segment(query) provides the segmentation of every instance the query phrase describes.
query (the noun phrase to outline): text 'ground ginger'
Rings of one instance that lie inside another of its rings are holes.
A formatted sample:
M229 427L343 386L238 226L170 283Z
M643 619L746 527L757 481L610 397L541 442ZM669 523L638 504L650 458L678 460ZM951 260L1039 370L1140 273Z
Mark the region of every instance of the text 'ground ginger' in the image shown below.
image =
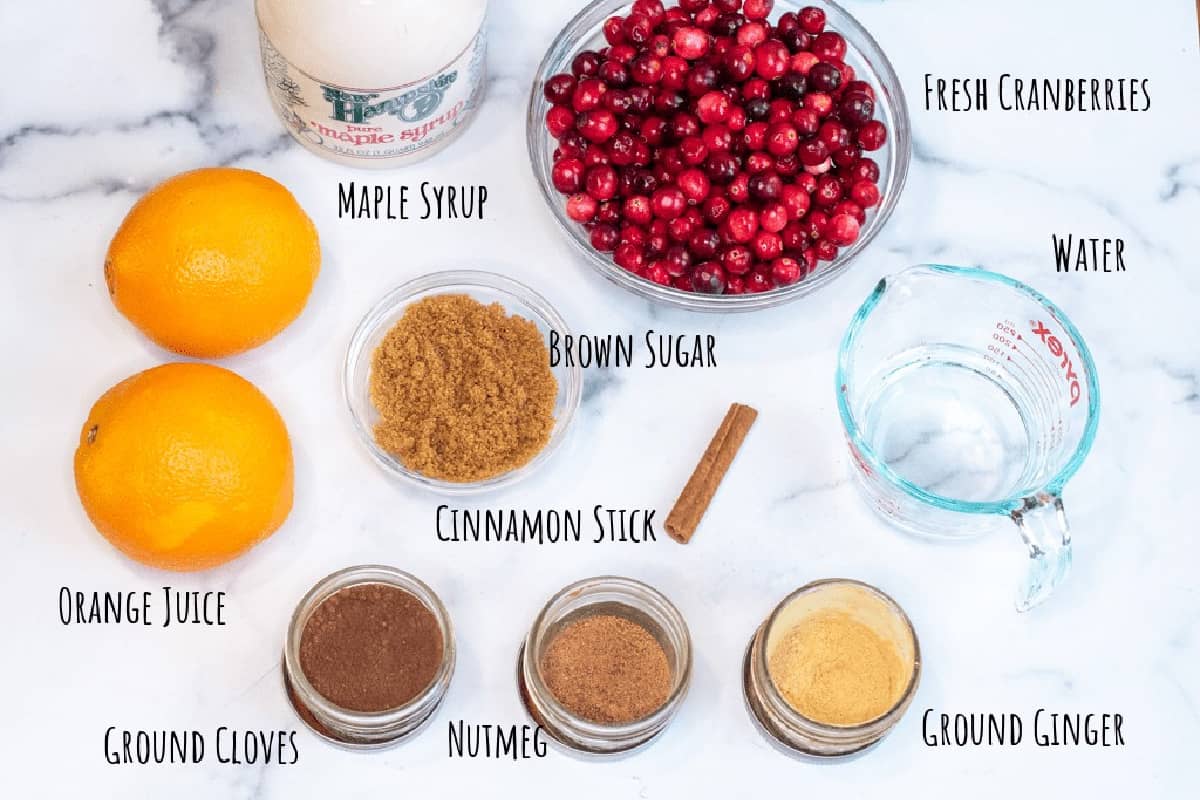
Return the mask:
M536 323L518 316L509 316L500 304L485 305L462 293L430 296L412 304L379 345L373 357L370 385L371 400L381 417L373 430L378 445L398 458L406 468L434 479L462 483L488 479L524 466L547 445L552 429L558 386L549 366L549 353Z

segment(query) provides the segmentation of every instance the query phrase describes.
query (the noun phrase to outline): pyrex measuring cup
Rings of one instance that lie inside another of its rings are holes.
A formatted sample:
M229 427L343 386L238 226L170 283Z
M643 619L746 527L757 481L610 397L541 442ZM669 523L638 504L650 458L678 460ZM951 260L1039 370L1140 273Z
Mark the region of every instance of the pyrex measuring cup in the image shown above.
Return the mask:
M1025 284L986 270L923 264L882 280L854 318L841 345L837 378L839 409L859 480L875 509L894 525L916 534L953 539L979 535L998 514L1012 518L1028 551L1028 568L1017 599L1017 609L1023 612L1043 601L1070 572L1072 542L1060 494L1089 452L1098 425L1099 395L1095 366L1078 330L1054 304Z

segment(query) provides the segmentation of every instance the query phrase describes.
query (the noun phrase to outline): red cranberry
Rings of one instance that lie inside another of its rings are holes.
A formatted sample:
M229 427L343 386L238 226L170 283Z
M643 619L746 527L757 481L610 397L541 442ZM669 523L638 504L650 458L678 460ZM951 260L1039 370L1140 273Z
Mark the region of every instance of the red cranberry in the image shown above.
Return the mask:
M684 108L687 103L687 96L676 90L664 89L655 96L654 104L654 108L661 113L668 114L678 111Z
M854 165L861 157L861 149L854 145L847 145L834 152L832 159L835 165L842 168L848 168Z
M631 243L622 243L615 249L613 260L619 266L631 272L639 273L645 264L645 253L642 245Z
M631 102L631 110L638 114L645 114L651 111L653 107L654 97L653 91L649 87L641 86L634 86L629 89L629 93Z
M632 13L625 19L624 30L626 39L634 45L644 45L652 38L655 26L647 15Z
M878 183L880 176L880 169L878 165L873 159L863 157L849 170L852 177L862 180L867 180L874 183Z
M652 206L655 216L661 219L670 220L677 218L685 212L687 205L687 199L683 191L677 187L663 187L656 191L652 198Z
M630 74L628 69L625 64L609 59L602 64L598 77L612 89L617 89L627 87L630 81Z
M806 95L803 101L803 107L814 111L819 117L823 118L829 115L833 109L833 99L828 93L820 92L813 92Z
M651 201L649 197L639 195L627 198L624 205L624 216L626 220L639 225L648 225L653 218L653 213Z
M644 54L636 57L630 65L629 74L636 83L649 86L659 83L662 79L663 73L663 64L662 60L652 55Z
M759 151L765 149L767 135L770 129L769 123L763 122L753 122L748 125L742 133L741 140L746 149L752 151Z
M697 292L711 294L723 294L726 288L726 278L725 271L717 264L711 261L703 263L696 267L692 277L692 287Z
M745 280L740 276L727 275L727 280L725 294L730 295L739 295L745 293Z
M786 178L794 177L801 168L799 161L795 154L776 158L776 169L780 175Z
M803 222L808 238L814 241L818 240L825 236L829 221L828 215L820 210L813 210L805 218Z
M694 23L703 30L713 30L722 14L721 10L714 4L709 3L698 11L693 19Z
M791 117L794 112L795 108L794 104L783 98L772 101L767 121L772 124L776 124L790 122Z
M743 275L750 271L754 263L754 256L750 248L739 245L727 248L722 254L721 259L722 266L730 275Z
M836 205L831 213L831 217L835 218L840 215L847 215L853 217L860 225L865 224L866 218L865 211L862 206L851 200L843 200Z
M643 14L656 26L663 21L666 13L662 0L635 0L630 13Z
M621 221L621 203L617 200L601 202L597 214L596 221L600 223L615 226Z
M774 83L774 92L776 96L794 102L800 102L807 88L807 78L798 72L790 71Z
M825 62L814 64L807 76L808 84L817 92L835 92L841 84L842 78L841 72L835 65Z
M860 180L852 185L850 192L850 198L856 203L864 208L868 208L876 206L880 202L881 198L880 192L876 184L868 180Z
M749 185L750 177L746 172L738 172L726 188L726 193L730 200L738 204L745 204L750 198Z
M632 106L632 99L630 93L621 89L613 88L604 94L604 106L618 116L623 123L627 120L632 121L627 115Z
M803 173L796 176L795 185L807 194L811 196L816 189L816 178L810 174Z
M790 184L783 187L780 199L786 209L788 218L796 220L801 219L808 211L811 203L810 194L796 184Z
M812 167L822 164L829 156L828 149L822 140L814 137L801 142L797 151L797 155L800 163L807 167Z
M620 16L613 16L606 20L603 27L604 34L606 39L610 45L619 45L625 42L624 22L624 18Z
M819 129L818 136L831 154L850 144L850 131L839 122L832 120L825 120Z
M743 12L747 19L752 20L764 20L768 18L774 6L774 0L745 0L743 7Z
M646 267L643 273L644 278L654 283L661 285L671 285L672 281L668 269L663 261L655 261Z
M688 75L690 71L690 64L684 59L674 55L670 55L663 59L663 71L661 84L665 87L675 90L682 90L686 88Z
M780 233L788 224L789 212L786 206L780 202L769 202L763 206L760 216L760 226L765 231L774 234Z
M763 261L769 261L780 256L783 252L783 242L781 237L777 233L773 233L766 231L760 231L756 236L753 243L753 247L754 253L758 260Z
M665 119L656 116L652 116L643 120L640 129L641 136L650 145L661 145L665 140L669 131L669 125Z
M588 172L586 178L587 194L598 200L609 200L616 196L618 184L616 171L610 166L594 166Z
M750 176L748 187L751 197L760 201L771 201L779 198L782 192L783 183L782 179L777 173L769 172Z
M784 244L785 250L792 252L800 251L809 244L810 240L804 226L797 222L790 222L781 233Z
M680 56L689 60L696 60L701 58L707 53L710 46L710 39L709 34L699 28L690 26L677 29L673 35L672 44L675 52Z
M724 221L732 207L731 201L723 195L711 195L708 199L704 201L703 210L703 216L705 220L713 224L718 224Z
M598 209L598 201L585 193L578 193L570 196L567 201L566 210L568 217L577 222L585 223L591 221L595 216Z
M679 246L673 246L668 251L664 259L664 263L669 274L673 277L678 277L684 275L691 268L691 255L685 247Z
M745 291L748 293L761 293L769 291L775 287L774 279L767 268L761 268L751 271L745 278Z
M823 61L843 61L846 53L846 41L839 33L827 31L817 35L812 44L811 52Z
M680 173L677 178L677 183L681 191L690 203L695 204L703 202L708 197L711 187L711 182L708 176L701 170L697 168L692 168Z
M623 167L633 164L636 157L637 140L633 134L627 131L623 131L616 134L608 146L610 160L613 164Z
M720 246L720 238L718 232L710 228L702 228L692 232L688 242L688 250L697 258L713 258L717 253Z
M807 77L813 67L820 62L818 58L810 52L803 51L794 54L791 59L790 66L791 71Z
M637 48L627 43L623 44L615 45L609 48L608 58L624 65L628 65L638 53Z
M873 103L876 98L874 88L864 81L858 80L849 80L844 89L845 94L861 94L866 95Z
M789 11L782 14L776 23L777 30L781 32L785 32L799 29L799 24L795 13Z
M731 111L726 125L733 131L740 131L746 126L747 120L745 110L735 105Z
M615 250L619 242L619 234L616 228L609 224L601 224L592 229L590 233L590 240L592 247L601 252L611 252Z
M817 184L817 188L814 194L813 198L817 204L828 207L835 205L842 197L842 187L840 182L836 178L826 175L818 179Z
M732 105L729 99L722 91L710 91L698 99L696 103L696 114L703 123L710 125L724 123L728 118Z
M808 6L801 9L797 14L797 20L801 29L810 34L815 35L821 34L824 30L826 22L826 15L823 9L813 6Z
M779 37L789 49L793 53L805 51L811 46L812 36L798 28L786 31L780 30Z
M750 208L737 208L730 212L726 224L733 241L744 244L752 241L758 230L758 214Z
M546 125L549 132L554 138L561 139L566 133L574 128L576 120L576 116L572 110L564 106L553 106L546 114Z
M777 40L767 40L756 46L754 53L755 67L757 74L765 80L771 81L783 77L788 71L790 67L791 54L783 43Z
M595 143L601 143L606 141L616 134L618 127L617 119L613 113L606 109L595 109L581 114L577 123L578 130L588 140Z
M708 148L700 137L694 135L684 138L680 143L679 148L680 154L685 164L692 166L698 165L704 162L708 155Z
M845 92L839 104L839 116L846 123L853 126L860 126L871 120L874 115L874 100L863 92Z
M738 44L750 46L755 46L765 41L768 37L769 30L768 27L760 22L750 22L741 26L737 31L736 36L736 40Z
M592 51L583 51L576 56L572 63L572 73L577 77L595 76L598 73L602 60L598 54Z
M819 131L820 118L816 112L807 108L799 108L794 111L791 120L792 124L801 136L810 136L815 134Z
M887 137L887 130L884 124L878 120L871 120L865 124L858 130L856 139L858 144L863 150L872 151L877 150L885 144Z
M575 111L580 112L589 111L600 107L603 103L604 96L608 89L607 85L598 78L589 78L579 81L572 98L572 104Z
M552 172L552 182L556 189L565 194L572 194L578 192L583 187L584 173L584 165L582 160L578 158L564 158L553 165Z
M799 135L795 127L787 123L778 123L770 127L767 137L766 147L773 155L781 157L790 155L796 151L799 145Z
M570 102L575 90L577 82L576 78L570 75L559 74L548 79L544 87L544 95L549 102L556 105L563 105Z
M709 156L706 167L708 174L712 182L723 185L728 184L735 178L738 168L737 159L728 153L717 152Z
M678 142L689 137L697 137L701 131L700 123L694 115L686 112L680 112L671 119L671 128L672 134Z
M836 214L830 221L827 234L829 240L835 244L844 246L849 245L857 240L860 230L860 223L856 218L848 214Z
M729 50L725 59L725 69L728 76L734 81L743 82L754 73L756 66L755 50L746 45L737 45Z
M733 13L724 13L719 16L712 26L711 29L714 35L721 37L731 37L735 36L740 27L745 23L745 18L741 14Z
M772 278L777 285L782 286L790 285L799 281L803 273L801 265L796 259L788 257L780 257L773 260L771 267Z
M589 168L596 166L604 165L609 163L609 153L607 149L599 145L591 145L586 148L583 158L584 165Z
M706 62L701 62L693 64L685 82L688 93L694 96L700 96L717 86L719 79L719 74L716 67Z
M746 170L749 174L754 175L762 173L772 169L774 166L774 158L766 152L754 152L749 155L745 161Z
M733 142L732 132L725 126L717 124L706 127L702 132L701 136L705 145L711 153L723 153L727 152L731 149Z

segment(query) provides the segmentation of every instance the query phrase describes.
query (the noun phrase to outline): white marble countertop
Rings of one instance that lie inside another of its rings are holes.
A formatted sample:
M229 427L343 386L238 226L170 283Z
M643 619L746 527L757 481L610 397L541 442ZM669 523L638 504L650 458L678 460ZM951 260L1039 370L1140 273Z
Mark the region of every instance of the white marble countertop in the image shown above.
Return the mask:
M9 3L0 4L0 277L5 390L0 395L0 598L3 781L8 797L353 798L374 796L672 798L796 793L817 797L1186 797L1200 781L1200 594L1196 591L1195 454L1200 443L1200 276L1195 269L1200 242L1200 74L1195 7L1187 0L1155 3L1013 0L1001 6L940 0L846 3L889 52L911 101L916 150L908 187L888 227L844 277L814 296L781 309L728 319L658 309L606 283L573 255L537 196L524 151L524 103L536 62L580 0L493 1L487 101L465 136L440 156L405 171L367 175L328 164L292 144L271 112L262 83L251 0L113 0L103 3ZM297 469L296 507L284 529L240 561L209 573L169 576L125 560L92 529L75 498L70 461L87 408L107 386L171 357L145 341L111 306L100 270L114 228L140 193L169 174L214 163L259 169L288 185L319 225L325 262L309 308L283 336L225 364L254 381L280 407L293 437ZM997 565L1013 540L942 549L897 535L871 514L851 483L831 386L836 344L849 317L880 276L926 260L992 267L1037 286L1071 314L1097 357L1105 406L1096 448L1065 494L1075 533L1076 571L1058 596L1031 615L1014 614ZM668 508L726 405L735 399L760 408L761 420L692 545L529 547L439 544L432 530L438 498L399 488L374 466L353 435L338 381L351 330L385 290L427 271L460 266L496 268L542 291L577 331L717 333L720 369L592 374L570 443L544 471L489 506ZM513 681L517 642L548 595L575 579L602 573L629 574L661 588L687 616L697 652L692 691L674 725L647 751L614 763L583 763L558 752L535 762L448 759L446 722L526 723ZM300 726L278 681L281 638L296 600L324 573L366 561L394 564L418 574L441 594L457 626L459 667L439 719L421 736L383 754L355 755L325 745ZM747 638L776 602L795 586L826 576L856 577L884 587L907 608L920 633L926 671L912 712L876 751L845 765L817 765L785 759L756 733L744 710L738 669ZM1141 114L938 114L923 110L923 74L1149 78L1153 109ZM922 711L1032 713L1038 709L1124 714L1125 748L929 748L921 742ZM300 762L292 766L110 766L103 757L104 729L216 729L299 729ZM163 585L228 591L226 628L65 627L58 622L58 590L156 590ZM486 183L491 197L486 222L367 222L336 219L337 181ZM1055 275L1049 236L1068 233L1125 239L1127 273Z

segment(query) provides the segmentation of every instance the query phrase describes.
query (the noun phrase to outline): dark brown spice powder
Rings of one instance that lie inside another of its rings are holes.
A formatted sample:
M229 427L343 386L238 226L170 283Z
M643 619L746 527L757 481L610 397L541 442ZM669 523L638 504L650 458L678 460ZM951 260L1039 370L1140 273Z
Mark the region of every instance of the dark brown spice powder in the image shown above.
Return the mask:
M299 650L300 667L308 681L319 694L336 705L351 711L378 712L403 706L427 688L435 678L443 660L443 636L435 616L417 597L402 589L384 584L372 583L347 587L326 598L310 615L302 632Z
M612 724L626 724L645 717L660 709L668 699L671 687L671 672L666 654L662 646L648 630L631 620L612 614L599 614L568 623L549 643L541 659L542 678L559 703L576 715L593 722Z

